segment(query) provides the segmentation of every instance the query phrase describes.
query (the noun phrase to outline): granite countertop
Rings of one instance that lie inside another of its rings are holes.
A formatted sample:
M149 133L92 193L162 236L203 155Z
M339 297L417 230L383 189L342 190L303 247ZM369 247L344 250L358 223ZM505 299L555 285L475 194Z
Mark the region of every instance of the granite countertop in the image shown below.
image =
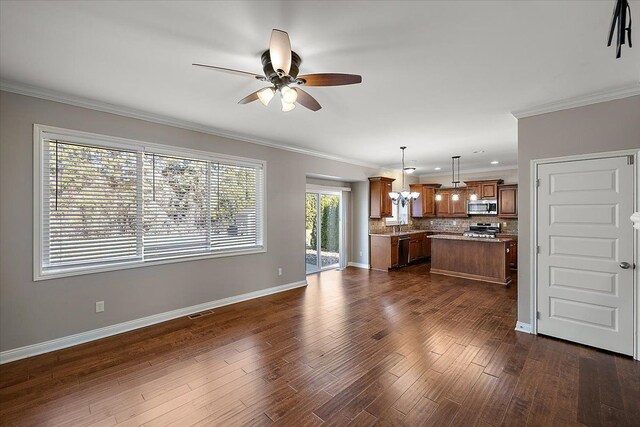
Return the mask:
M450 235L436 234L438 235L427 236L432 239L454 240L473 241L477 241L491 243L503 243L511 241L515 239L509 237L491 238L472 237L457 235Z
M397 236L402 236L420 233L433 232L432 230L405 230L407 231L397 232L381 232L383 233L377 232L370 232L369 235L372 236L382 236L386 237Z

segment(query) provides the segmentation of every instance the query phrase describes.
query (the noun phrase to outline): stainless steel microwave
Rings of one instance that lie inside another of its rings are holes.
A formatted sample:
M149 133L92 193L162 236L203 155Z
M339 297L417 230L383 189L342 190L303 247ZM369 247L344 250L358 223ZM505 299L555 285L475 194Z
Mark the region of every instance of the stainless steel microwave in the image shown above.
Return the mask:
M497 215L497 200L493 199L486 199L484 200L472 200L468 201L467 210L468 215Z

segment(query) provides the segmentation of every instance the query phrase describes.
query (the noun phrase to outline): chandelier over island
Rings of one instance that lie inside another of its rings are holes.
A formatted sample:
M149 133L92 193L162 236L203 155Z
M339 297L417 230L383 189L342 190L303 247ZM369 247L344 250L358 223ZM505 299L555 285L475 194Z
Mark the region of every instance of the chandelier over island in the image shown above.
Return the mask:
M416 192L411 192L406 189L405 182L405 171L411 168L405 168L405 152L406 146L399 147L402 151L402 186L400 192L389 192L389 195L392 200L392 203L404 207L409 203L419 197L420 193Z

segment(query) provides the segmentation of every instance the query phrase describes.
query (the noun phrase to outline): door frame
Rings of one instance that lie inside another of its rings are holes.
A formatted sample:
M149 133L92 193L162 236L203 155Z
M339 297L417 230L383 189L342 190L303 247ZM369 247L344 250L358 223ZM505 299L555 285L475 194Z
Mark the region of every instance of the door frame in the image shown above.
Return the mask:
M346 237L346 231L347 211L344 200L343 192L347 191L351 191L351 187L333 187L314 184L307 184L305 191L305 198L307 193L314 193L318 194L318 205L320 205L320 198L321 194L336 195L339 197L339 260L337 269L340 269L343 262L343 258L348 255L344 252L347 250ZM316 274L327 270L336 269L335 264L324 268L320 267L318 269L311 272L307 272L306 267L306 248L305 251L305 275ZM318 208L317 223L318 232L320 232L320 222L321 218L319 209ZM321 251L318 251L318 261L321 265ZM319 246L321 239L318 239L317 245Z
M538 256L537 252L538 240L538 194L537 190L538 166L545 164L585 160L594 160L615 157L632 156L634 160L633 169L633 191L634 197L633 204L635 212L639 211L640 189L638 166L638 161L640 157L640 150L636 149L623 150L576 155L530 160L530 206L532 206L530 224L530 265L529 278L531 279L530 296L531 334L537 335L537 316L538 306L537 302L538 290ZM633 337L634 359L640 360L640 296L639 277L640 261L639 257L640 239L640 231L633 229L634 234L633 243L633 260L636 266L633 271L633 284L634 288L633 309L634 329Z

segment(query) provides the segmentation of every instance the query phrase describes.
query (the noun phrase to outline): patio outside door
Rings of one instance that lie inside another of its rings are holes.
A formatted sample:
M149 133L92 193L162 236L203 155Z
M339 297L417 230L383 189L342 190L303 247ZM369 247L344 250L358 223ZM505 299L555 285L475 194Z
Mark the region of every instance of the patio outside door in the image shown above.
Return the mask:
M339 267L340 257L341 227L340 220L341 216L340 193L324 192L306 192L306 219L305 250L306 274Z

